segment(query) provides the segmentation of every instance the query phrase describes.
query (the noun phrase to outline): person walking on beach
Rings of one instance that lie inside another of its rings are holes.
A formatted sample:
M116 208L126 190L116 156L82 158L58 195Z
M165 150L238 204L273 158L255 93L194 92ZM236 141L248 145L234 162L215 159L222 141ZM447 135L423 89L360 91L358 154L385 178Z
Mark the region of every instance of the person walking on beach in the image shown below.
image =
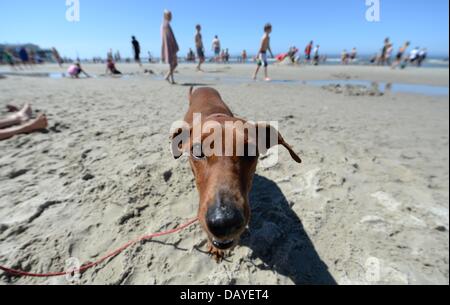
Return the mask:
M115 62L121 62L121 56L120 51L116 51L115 56L114 54L114 58Z
M385 58L386 60L386 55L388 47L390 43L390 38L386 37L388 38L385 38L383 48L382 48L378 64L384 66L386 63Z
M114 50L110 49L107 54L107 60L113 60L113 51ZM80 61L78 57L77 59L78 63Z
M404 58L404 55L410 45L410 42L408 41L404 43L404 44L399 50L396 56L396 59L392 65L393 70L394 69L399 66Z
M15 59L13 54L11 50L9 49L5 49L3 55L3 61L7 64L14 70L16 70L15 65Z
M139 41L137 40L135 36L132 36L132 45L134 54L134 58L135 62L139 64L139 66L143 66L142 65L140 57L141 49Z
M319 53L320 49L320 45L318 45L314 48L313 52L314 56L313 57L313 63L315 66L319 65L320 59L320 55Z
M391 62L392 54L394 50L393 45L392 43L389 43L385 56L385 61L388 66L391 66Z
M213 40L212 45L212 49L215 55L215 61L216 63L219 62L220 58L221 48L221 43L217 35L216 35Z
M348 63L349 56L347 51L348 50L344 49L341 55L341 62L343 65L347 65Z
M270 82L270 79L268 75L268 67L267 52L270 52L271 57L274 58L270 45L270 35L272 31L272 25L268 22L264 27L264 34L261 41L261 45L259 51L257 55L257 67L253 77L254 80L258 79L257 78L258 73L262 65L264 65L265 80Z
M197 71L204 71L201 69L201 65L205 62L205 53L203 41L201 31L201 25L197 24L199 25L196 25L196 29L195 42L197 54L199 62L197 66Z
M189 48L189 50L187 54L186 61L189 62L195 62L195 59L196 61L194 50L193 52L192 48Z
M305 58L307 63L310 63L311 59L311 54L313 50L313 45L314 45L313 41L309 41L311 42L306 46L305 51Z
M410 53L409 62L412 64L416 64L418 66L419 55L420 49L419 47L415 47Z
M175 84L174 78L174 74L175 70L178 65L177 52L178 54L179 48L177 42L171 27L170 23L172 19L172 13L166 9L164 12L164 19L161 27L162 43L162 52L161 57L162 61L169 64L170 68L168 72L165 77L165 80L172 84Z
M153 61L153 57L150 51L148 51L148 62L151 64Z
M59 53L55 47L53 47L52 50L52 55L55 61L58 63L59 67L63 68L62 67L63 62L62 58L61 58Z
M427 57L427 50L426 48L422 48L419 53L418 64L419 67L421 67L423 63L426 59Z
M27 50L23 47L19 50L19 57L21 61L24 66L31 65L29 54Z
M350 61L353 63L357 58L357 49L358 48L354 47L351 52L350 57Z
M247 56L247 52L248 51L244 50L242 52L241 58L242 56L242 63L246 63L247 62L248 54Z
M229 49L227 49L229 48L225 49L224 54L224 61L225 63L229 63L230 58Z

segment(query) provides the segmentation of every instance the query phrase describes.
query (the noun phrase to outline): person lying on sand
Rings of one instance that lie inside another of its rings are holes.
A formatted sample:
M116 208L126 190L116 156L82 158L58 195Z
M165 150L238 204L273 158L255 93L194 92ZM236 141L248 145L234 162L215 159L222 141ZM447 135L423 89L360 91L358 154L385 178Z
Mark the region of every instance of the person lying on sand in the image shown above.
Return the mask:
M40 130L46 129L48 125L48 122L45 114L41 114L35 119L31 119L32 111L31 107L27 103L22 109L11 115L3 119L0 119L0 141L10 138L16 135L29 133ZM7 106L9 111L14 111L19 108L12 106Z
M79 78L80 74L82 73L87 77L89 78L90 77L82 68L80 64L81 63L77 63L70 66L69 67L67 71L67 74L72 78Z

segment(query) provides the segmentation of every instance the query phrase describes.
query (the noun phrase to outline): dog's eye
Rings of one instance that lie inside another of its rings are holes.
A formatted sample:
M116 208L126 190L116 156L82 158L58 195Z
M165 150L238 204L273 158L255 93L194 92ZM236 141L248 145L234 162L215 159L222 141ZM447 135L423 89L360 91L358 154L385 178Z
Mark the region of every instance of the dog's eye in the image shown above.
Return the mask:
M198 143L193 145L191 154L193 158L193 159L198 160L202 160L206 159L206 157L203 152L202 145L203 144Z

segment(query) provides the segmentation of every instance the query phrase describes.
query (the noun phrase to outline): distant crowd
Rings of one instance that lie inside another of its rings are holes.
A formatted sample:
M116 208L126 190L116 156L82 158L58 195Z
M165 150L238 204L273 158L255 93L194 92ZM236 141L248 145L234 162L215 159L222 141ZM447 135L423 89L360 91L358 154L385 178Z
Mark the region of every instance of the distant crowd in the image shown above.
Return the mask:
M427 58L427 49L425 48L416 47L410 50L408 55L408 50L410 46L410 42L406 41L404 44L400 46L394 58L394 45L391 41L390 38L386 38L380 52L372 57L371 63L378 65L383 66L387 65L395 68L399 67L404 68L409 64L420 67Z
M273 26L269 23L264 26L264 34L257 54L250 58L245 49L235 59L235 63L246 63L250 61L256 63L257 67L254 76L255 80L261 67L265 70L265 80L271 80L268 76L268 55L278 63L319 65L326 62L328 58L320 53L321 46L311 41L305 46L303 53L295 46L289 47L288 51L274 56L271 49L270 38ZM390 66L394 69L398 67L404 68L408 65L421 66L427 57L427 49L418 47L409 50L410 42L406 42L398 48L398 52L394 54L394 45L389 38L386 38L380 51L369 60L370 64L381 66ZM179 48L173 31L171 27L172 15L171 11L165 11L161 28L162 47L160 61L169 64L170 68L165 79L174 84L173 74L178 64L179 58L178 54ZM34 51L23 47L18 50L7 49L3 50L2 62L8 64L14 69L31 67L36 64L43 63L44 59ZM186 62L198 63L196 69L201 72L203 63L207 61L206 52L203 41L201 24L195 26L196 31L194 39L195 49L190 48L185 58ZM229 49L223 47L218 35L214 35L211 45L211 51L213 55L209 58L209 62L229 64L231 59ZM119 51L114 52L111 48L106 56L106 60L100 57L94 57L91 62L106 64L106 73L110 75L122 75L115 64L123 61ZM52 48L51 53L52 59L62 67L65 62L70 64L67 73L72 77L77 78L82 74L89 76L82 68L79 57L73 64L62 58L56 48ZM342 65L359 63L357 47L353 47L350 51L346 49L342 51L340 60ZM132 35L131 42L135 62L142 66L141 55L141 46L136 37ZM159 62L148 51L148 63ZM133 59L126 58L125 62L130 63Z

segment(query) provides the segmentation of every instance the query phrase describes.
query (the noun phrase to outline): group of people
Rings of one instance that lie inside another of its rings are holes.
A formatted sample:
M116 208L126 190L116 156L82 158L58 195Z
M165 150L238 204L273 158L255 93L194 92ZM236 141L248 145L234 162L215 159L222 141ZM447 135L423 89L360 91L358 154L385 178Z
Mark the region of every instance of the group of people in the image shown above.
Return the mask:
M47 128L47 120L45 115L39 115L36 119L31 119L31 107L27 105L21 110L9 105L9 110L16 112L0 121L0 141L21 133L27 133L39 129ZM179 47L170 23L173 17L171 11L164 11L161 33L162 44L161 49L161 61L169 65L169 69L164 78L171 84L175 84L174 73L178 65L178 57ZM389 65L393 68L410 63L420 67L427 56L427 50L415 47L407 57L406 53L411 43L405 42L399 49L392 63L393 45L387 37L381 52L371 62L381 65ZM275 58L271 48L270 37L272 30L272 25L268 22L264 27L264 33L255 59L256 69L252 78L256 80L261 69L264 69L264 80L270 81L268 70L269 63L268 56ZM195 61L197 55L198 60L197 70L202 71L201 66L206 60L201 25L196 25L195 44L197 54L191 49L188 54L188 60ZM322 60L319 53L320 45L315 45L311 40L304 49L305 62L317 65ZM221 49L221 42L216 34L212 43L212 49L215 55L213 60L217 62L228 62L230 57L228 49ZM113 54L111 49L107 54L106 73L113 76L122 74L116 67L115 62L120 60L120 53ZM78 78L83 74L87 77L91 77L84 70L79 61L74 64L70 65L67 71L69 76L73 78ZM302 61L297 47L293 46L288 52L277 57L280 61L289 58L293 63ZM27 65L34 63L34 55L23 48L17 54L22 64ZM134 35L131 41L133 49L135 62L142 66L140 44ZM341 57L342 64L347 64L356 60L357 56L357 49L353 48L351 52L343 51ZM16 61L15 56L10 50L5 50L4 61L14 66ZM53 47L52 54L56 62L62 67L63 61L57 50ZM247 51L244 49L238 61L245 63L247 59Z
M161 58L162 62L169 64L169 70L165 76L165 79L171 84L175 84L174 76L174 72L178 64L178 55L179 47L170 23L171 23L173 17L171 11L165 10L163 17L163 22L161 27L162 45ZM201 65L206 61L204 42L203 44L202 28L201 25L196 25L195 44L198 61L197 70L202 71ZM221 43L218 36L216 35L213 40L212 45L212 49L215 55L214 60L216 62L229 62L230 56L228 49L221 50ZM192 49L190 50L187 57L188 61L195 61L195 55Z
M37 52L32 49L27 49L26 47L22 47L17 50L13 50L10 48L5 49L3 52L3 56L2 61L14 69L19 68L28 68L32 66L43 62L43 60ZM58 61L56 62L62 61L58 53ZM57 51L53 47L52 52Z
M385 38L383 46L379 55L375 55L371 60L371 62L382 66L386 65L390 66L394 69L398 67L405 68L408 64L412 64L420 67L427 58L427 49L418 47L412 49L408 56L407 52L410 46L410 42L406 41L398 50L396 56L392 62L392 58L394 50L394 46L390 39L391 38Z
M314 41L310 41L306 47L304 52L305 54L305 62L309 64L310 63L312 63L314 65L319 65L321 57L319 52L320 50L320 45L318 45L314 46Z

